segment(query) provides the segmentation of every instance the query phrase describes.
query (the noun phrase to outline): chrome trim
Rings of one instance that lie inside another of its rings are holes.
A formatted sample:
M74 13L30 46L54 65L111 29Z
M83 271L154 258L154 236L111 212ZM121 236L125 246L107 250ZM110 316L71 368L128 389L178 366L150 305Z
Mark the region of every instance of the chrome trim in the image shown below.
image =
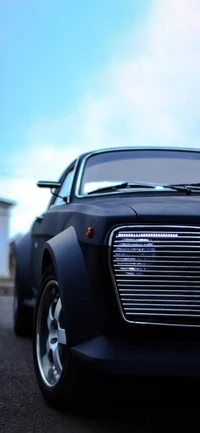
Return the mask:
M142 303L137 300L138 301L134 301L137 302L136 306L144 306L148 307L153 306L158 306L158 305L162 307L162 306L165 307L165 304L160 303L158 304L157 300L156 302L155 300L153 304L152 301L153 300L149 300L151 303ZM186 302L186 300L179 300L178 303L170 304L171 306L180 307L184 307L184 302ZM124 305L128 306L127 307L132 305L131 302L125 302ZM196 307L196 305L194 304L188 304L192 307ZM170 300L166 300L165 302L171 302ZM200 301L195 301L199 303L200 303ZM191 302L193 301L189 301L187 302ZM130 309L132 309L131 306ZM182 302L181 304L179 303ZM126 301L126 299L124 300Z
M118 289L121 291L128 291L126 290L132 291L136 290L136 292L142 291L145 292L149 292L153 291L154 292L159 291L159 289L154 289L156 288L150 289L149 287L152 287L147 284L140 285L140 287L148 287L148 290L146 289L138 289L138 283L134 285L127 285L127 287L136 287L137 289L133 288L125 289ZM171 285L159 285L159 287L184 287L181 285L173 285L169 284ZM189 291L196 291L194 292L196 293L200 293L200 292L197 287L197 289L193 289ZM172 290L168 289L166 290L162 290L162 292L169 292ZM187 293L188 291L189 290L182 290L182 293ZM178 290L174 290L171 292L178 292ZM184 288L186 289L187 287L189 288L190 286L185 286ZM124 288L124 285L120 285L123 286ZM196 286L199 287L199 286L200 285ZM167 295L170 296L170 295L171 294ZM153 287L155 286L151 286ZM193 285L192 287L194 287Z
M159 283L159 287L182 287L187 288L188 286L188 288L191 286L186 285L185 286L176 284L172 285L173 284L165 285L167 284L160 285ZM132 287L138 287L138 284L129 284L123 285L125 284L119 284L119 286ZM139 286L141 287L149 287L149 284L143 284L141 285ZM199 287L199 284L196 286ZM194 286L194 285L192 286L193 288ZM151 290L150 288L149 290Z
M67 198L67 203L68 205L71 201L71 195L74 182L74 181L76 174L78 166L78 165L80 158L78 158L75 160L74 169L74 173L71 180L69 188L69 196Z
M137 307L139 301L145 298L147 302L149 297L154 297L154 299L149 299L152 304L148 304L150 309L151 305L156 301L158 306L163 304L159 302L168 302L162 298L168 297L173 298L172 302L176 302L176 307L180 301L182 303L181 307L185 307L184 302L190 302L189 307L186 311L189 313L195 310L188 310L194 306L191 305L192 300L187 300L191 293L194 299L200 297L200 289L198 290L200 286L197 280L197 287L188 285L189 281L185 281L185 286L177 284L172 286L172 284L159 286L160 287L164 287L163 291L157 288L148 284L143 284L138 287L138 284L127 285L125 289L120 288L122 284L117 286L116 280L114 274L114 260L116 261L114 257L114 251L112 255L113 238L114 238L116 232L126 230L138 230L138 236L139 234L139 229L147 231L154 230L152 231L158 230L162 233L162 230L168 230L179 231L184 234L189 234L191 229L194 235L194 230L198 230L200 233L200 227L198 226L162 225L146 224L136 225L127 225L119 226L112 231L109 237L108 244L108 263L119 310L122 317L126 322L141 325L148 325L174 327L199 328L200 324L169 323L141 320L131 320L125 316L122 306L122 299L127 304L129 298L136 297L135 301L136 301L135 311L139 311ZM199 314L187 314L187 316L179 314L162 314L163 317L169 317L173 321L173 316L178 318L183 317L187 318L194 317L200 317L200 311ZM143 308L142 316L149 315L160 316L160 314L153 311L153 313L145 313ZM128 311L128 307L126 305L126 315L140 315L136 312L134 313ZM171 290L172 287L182 287L180 294L178 290ZM158 263L162 262L166 263L168 260L158 260ZM200 303L200 298L194 302ZM197 258L194 256L190 256L190 259ZM185 257L189 256L180 256L180 259ZM172 259L168 262L174 262ZM187 298L185 299L176 299L178 298ZM175 255L175 263L177 257ZM177 310L181 312L181 308ZM145 257L150 257L147 254ZM133 306L130 310L133 310Z
M146 315L151 316L149 315L156 316L160 316L160 314L158 313L153 312L153 313L148 312L148 313L143 312L142 315ZM187 317L200 317L200 314L196 315L189 315L188 313ZM162 313L162 316L167 317L173 317L172 315L168 314L166 314ZM185 317L185 315L183 314L176 314L175 318L176 317ZM194 329L194 327L196 328L200 326L200 325L191 325ZM127 315L133 315L133 313L131 312L127 312ZM178 323L178 326L186 326L181 324L179 325ZM152 323L148 322L146 323L150 324ZM153 323L156 324L156 322ZM174 324L173 326L175 326Z
M137 297L139 301L143 297L145 296L146 300L149 298L146 298L146 293L131 293L127 294L128 293L122 293L121 300L122 299L125 301L129 300L129 298L133 297ZM164 297L171 298L180 298L181 297L186 298L190 296L186 293L187 294L183 294L184 291L182 291L182 294L172 294L170 293L166 294L162 294L162 298ZM200 295L200 291L197 290L197 291L192 290L192 292L199 293L197 296L197 294L193 294L193 297L198 297L198 299ZM158 297L160 296L155 293L151 293L150 292L149 297ZM181 302L183 301L182 300L179 299L179 302ZM155 289L154 292L159 291ZM164 290L161 292L165 292ZM200 302L200 301L196 301L196 302ZM122 292L122 290L120 291ZM146 292L146 290L144 291ZM166 301L167 303L167 300Z
M163 151L176 151L183 152L200 153L200 148L198 149L182 148L171 147L164 146L166 147L156 146L146 146L148 147L142 146L127 146L125 147L117 147L101 149L91 151L87 153L86 153L81 162L81 164L78 175L75 190L75 197L80 198L89 198L102 196L102 193L89 195L84 195L79 193L80 191L80 187L83 174L86 163L89 158L95 155L97 155L103 153L122 151L131 151L135 150L136 151L141 150L146 151L150 150ZM115 191L111 192L103 193L103 197L104 196L112 194L119 194L119 191ZM132 192L133 194L133 190L129 191L130 190L126 191L123 191L123 194ZM154 191L157 192L161 192L158 190Z

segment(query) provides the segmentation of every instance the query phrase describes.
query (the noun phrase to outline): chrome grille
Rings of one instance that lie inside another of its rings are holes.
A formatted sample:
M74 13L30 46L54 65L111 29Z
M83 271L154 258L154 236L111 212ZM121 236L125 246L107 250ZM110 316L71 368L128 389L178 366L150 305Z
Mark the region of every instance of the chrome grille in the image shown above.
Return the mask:
M140 226L122 227L113 231L110 238L110 264L120 310L125 320L131 322L189 326L200 326L200 227L178 226L157 226Z

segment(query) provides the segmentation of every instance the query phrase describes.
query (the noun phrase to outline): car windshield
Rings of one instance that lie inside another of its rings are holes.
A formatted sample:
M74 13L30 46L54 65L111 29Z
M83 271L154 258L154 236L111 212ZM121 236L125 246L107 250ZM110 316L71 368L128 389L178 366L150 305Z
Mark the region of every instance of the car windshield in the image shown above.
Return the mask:
M110 151L92 155L86 160L80 185L79 192L82 195L86 195L91 191L110 186L123 182L149 182L157 184L183 184L200 183L200 152L181 151L169 150L122 150L118 151Z

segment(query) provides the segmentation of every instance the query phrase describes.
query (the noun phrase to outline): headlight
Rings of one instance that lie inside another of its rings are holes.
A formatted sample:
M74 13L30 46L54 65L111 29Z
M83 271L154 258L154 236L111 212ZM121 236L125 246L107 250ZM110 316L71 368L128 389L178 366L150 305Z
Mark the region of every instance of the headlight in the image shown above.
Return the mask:
M118 262L120 269L128 275L143 275L143 270L151 269L146 266L140 266L154 260L155 254L156 256L156 251L154 245L150 239L143 238L135 239L130 242L130 238L125 238L118 248L116 248L117 258L120 258L120 261Z

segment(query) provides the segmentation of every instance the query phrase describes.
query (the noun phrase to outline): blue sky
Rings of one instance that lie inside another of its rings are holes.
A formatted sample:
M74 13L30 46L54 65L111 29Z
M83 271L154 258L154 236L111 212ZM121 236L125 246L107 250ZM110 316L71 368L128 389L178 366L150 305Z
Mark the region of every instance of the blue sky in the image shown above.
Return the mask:
M116 42L121 33L125 33L143 13L145 1L142 7L138 3L131 0L124 1L108 0L79 0L75 1L61 0L57 1L47 0L5 0L1 6L1 27L2 52L0 68L3 73L2 95L2 135L1 140L5 157L9 157L9 152L19 148L23 151L28 144L27 130L39 122L49 122L66 112L70 112L79 101L84 93L90 88L90 78L101 69L104 68L116 46Z
M200 37L200 0L194 0L95 0L47 0L0 0L0 68L1 72L0 91L0 148L1 152L0 175L0 196L16 200L18 205L12 212L10 224L10 236L28 229L34 217L45 209L48 199L47 192L38 190L34 185L38 179L57 178L66 165L78 154L89 149L119 145L161 145L199 147L200 85L200 59L199 55Z

